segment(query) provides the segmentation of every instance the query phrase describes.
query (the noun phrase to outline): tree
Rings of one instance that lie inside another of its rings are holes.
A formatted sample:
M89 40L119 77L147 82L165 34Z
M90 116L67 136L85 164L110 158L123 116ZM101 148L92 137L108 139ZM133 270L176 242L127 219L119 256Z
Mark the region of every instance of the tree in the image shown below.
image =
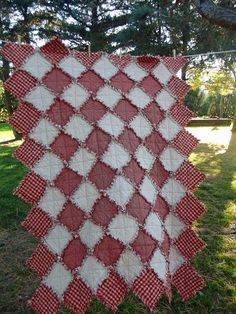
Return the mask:
M211 23L214 24L236 31L236 10L234 9L228 8L222 7L224 6L217 5L211 0L193 0L196 6L199 13Z
M227 29L234 30L235 32L236 28L236 9L234 9L233 3L231 4L233 8L227 8L214 4L214 2L210 0L194 0L194 2L200 14L210 22L210 23L221 26ZM234 116L233 123L232 132L236 132L236 104L235 102ZM230 63L230 68L235 79L235 87L236 85L236 78L235 71L232 71L232 67Z

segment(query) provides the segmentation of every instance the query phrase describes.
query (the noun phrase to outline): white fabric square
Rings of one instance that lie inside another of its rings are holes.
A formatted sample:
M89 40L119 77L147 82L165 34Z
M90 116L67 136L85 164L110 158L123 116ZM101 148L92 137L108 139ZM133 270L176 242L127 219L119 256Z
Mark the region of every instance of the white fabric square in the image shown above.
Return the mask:
M177 250L172 246L171 246L169 254L169 266L170 274L173 275L177 270L184 262L184 260L183 256L179 254Z
M64 204L66 201L66 199L63 193L59 192L61 191L55 187L47 187L47 188L42 198L40 199L39 206L42 209L47 213L54 218L56 218L59 213L62 209Z
M86 220L84 224L80 230L79 233L81 241L90 249L92 249L95 245L101 238L103 236L103 232L101 227L95 224L89 220Z
M107 164L112 168L115 169L119 169L125 166L130 160L130 156L129 154L124 148L121 144L117 143L114 141L112 141L104 155L103 154L102 161Z
M123 130L124 126L124 122L120 119L114 115L108 112L99 120L98 125L98 126L106 132L113 136L118 137L121 133Z
M78 78L86 69L86 67L81 63L73 56L70 55L70 56L65 57L64 59L60 61L59 65L62 69L64 71L70 75L74 78Z
M23 69L30 73L39 80L43 78L43 77L52 67L53 66L51 62L50 62L45 58L38 52L36 52L28 58L27 58L25 63L23 64L22 69Z
M104 85L106 86L101 87L97 93L96 98L108 107L108 108L113 109L121 98L122 98L122 95L117 91L116 91L108 85Z
M144 145L140 145L142 146L139 146L135 153L135 156L137 160L143 169L147 170L151 169L153 164L155 160L155 158Z
M118 215L114 217L109 225L108 230L109 232L114 238L119 240L125 244L127 244L132 241L137 237L139 228L138 223L135 219L135 218L127 214L118 214Z
M82 142L85 141L88 136L92 131L93 127L84 119L77 115L73 115L65 127L65 131L72 136L72 137L77 139Z
M96 160L96 155L90 152L87 149L83 148L79 148L76 152L71 159L69 163L70 168L79 174L83 176L86 176L90 171L92 167L95 164Z
M149 135L152 131L152 127L150 123L143 115L139 114L137 115L136 115L134 119L130 122L129 126L133 129L137 136L138 136L142 139L143 139Z
M185 159L183 155L182 155L175 149L171 147L168 147L164 149L160 156L160 159L164 167L167 171L170 171L175 172L181 165Z
M167 232L171 239L174 239L178 237L183 231L186 226L181 220L172 213L169 213L166 218L165 221L165 228Z
M152 180L147 176L145 176L143 181L140 187L140 192L144 197L147 201L153 205L154 205L156 198L158 192L156 187Z
M45 242L50 250L59 255L63 252L64 249L72 238L71 234L68 232L66 228L60 225L56 225L49 233L45 238Z
M78 110L85 102L89 97L90 96L88 92L78 84L72 83L64 92L62 95L62 98L67 102L73 106L74 108Z
M56 155L50 152L46 152L42 158L36 163L32 170L39 175L44 179L49 181L53 181L59 174L63 168L64 166L62 160Z
M125 206L128 203L134 192L134 187L122 176L117 176L112 185L111 188L108 189L107 192L111 200L115 201L117 205L121 206Z
M126 251L122 253L117 263L117 269L118 273L122 276L127 283L130 284L134 281L137 276L139 276L142 271L143 267L141 260L138 256L131 251L130 250L126 250Z
M143 109L150 103L151 99L146 93L142 91L142 89L135 87L129 92L128 96L127 96L130 101L137 107L141 109Z
M102 78L107 80L114 76L118 71L118 68L115 67L107 57L103 56L97 61L96 61L92 68L95 72L99 74Z
M84 182L83 182L75 192L71 198L74 203L87 213L88 213L91 211L94 204L99 197L100 195L98 191L94 185L93 185L88 181Z
M49 90L43 86L39 85L38 85L34 88L28 93L27 94L24 99L28 102L30 103L37 109L44 112L49 109L49 107L53 104L55 96Z
M155 77L163 84L167 84L170 79L172 75L172 74L169 70L164 64L160 62L153 70L152 72Z
M166 111L167 110L175 103L175 98L170 95L170 93L163 89L162 89L160 93L158 93L156 97L156 101L161 108Z
M166 279L167 268L167 264L166 260L164 256L161 252L160 249L157 249L154 254L150 262L150 266L151 266L159 278L163 281L167 280Z
M29 135L29 137L33 139L37 142L46 146L49 146L54 140L59 133L59 130L51 123L46 119L42 118L38 123L35 128L34 127Z
M162 242L164 237L164 234L162 225L161 220L157 213L153 212L149 214L149 215L146 219L144 227L145 229L152 237L160 242Z
M62 297L63 294L67 288L70 282L71 282L73 278L71 273L60 263L55 263L52 268L51 271L45 279L44 281L47 286L51 288L56 293L59 298Z
M88 256L84 261L82 266L79 268L79 272L80 276L86 284L89 288L90 287L95 294L100 284L107 278L108 274L107 268L103 266L101 262L99 262L96 258L92 256Z
M143 69L136 64L136 63L133 62L126 66L123 71L132 79L138 82L142 80L148 73Z
M162 196L163 196L170 205L175 205L182 199L186 192L186 191L185 187L174 179L170 178L164 185L161 191Z
M164 139L165 139L168 141L170 141L174 139L177 134L181 131L182 127L178 124L168 117L163 120L162 119L161 123L160 123L158 128L160 132Z

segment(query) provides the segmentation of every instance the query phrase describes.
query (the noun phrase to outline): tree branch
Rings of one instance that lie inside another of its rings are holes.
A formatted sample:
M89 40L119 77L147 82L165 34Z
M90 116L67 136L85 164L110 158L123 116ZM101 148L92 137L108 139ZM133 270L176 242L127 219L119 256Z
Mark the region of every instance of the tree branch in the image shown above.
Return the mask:
M215 4L212 0L192 0L195 5L199 13L210 22L210 23L215 24L228 29L235 30L236 30L236 9L231 8L233 9L223 7Z

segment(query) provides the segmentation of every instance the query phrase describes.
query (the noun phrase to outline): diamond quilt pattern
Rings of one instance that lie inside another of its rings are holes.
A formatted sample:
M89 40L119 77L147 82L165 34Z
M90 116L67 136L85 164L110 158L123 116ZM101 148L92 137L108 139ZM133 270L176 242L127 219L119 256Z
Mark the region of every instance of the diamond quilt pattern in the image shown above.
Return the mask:
M190 87L176 76L176 72L185 64L184 58L142 56L138 57L127 55L121 57L112 54L75 52L68 49L60 39L53 39L38 50L28 45L6 44L0 52L15 65L16 69L4 87L20 99L21 104L10 120L13 127L24 134L25 141L15 153L16 157L29 168L29 172L21 182L16 191L17 195L33 206L22 225L41 241L27 264L43 279L40 286L29 302L36 313L56 313L62 302L77 313L84 313L93 298L97 298L115 311L129 290L133 290L147 306L154 310L163 293L171 297L170 284L174 285L184 300L188 299L204 286L204 281L190 264L190 259L205 246L191 228L192 224L206 209L191 192L205 177L187 160L198 141L183 128L193 114L180 103Z

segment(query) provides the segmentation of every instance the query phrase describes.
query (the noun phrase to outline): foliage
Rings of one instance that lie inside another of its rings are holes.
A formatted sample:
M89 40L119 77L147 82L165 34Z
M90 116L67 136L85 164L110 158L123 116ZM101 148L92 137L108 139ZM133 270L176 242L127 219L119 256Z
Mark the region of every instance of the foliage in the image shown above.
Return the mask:
M177 53L192 54L211 50L215 51L231 49L236 46L236 33L211 24L200 16L190 0L177 1L165 0L92 0L85 1L79 0L66 1L62 0L8 0L1 2L0 32L1 44L7 40L16 41L19 34L23 41L33 44L44 41L56 35L60 36L64 41L75 49L86 50L90 42L92 51L101 50L111 52L115 51L120 53L172 55L172 50L176 49ZM198 58L190 59L187 65L182 72L182 78L187 79L191 73L192 68L199 69L200 74L217 61L221 66L220 73L208 80L208 88L215 89L214 93L209 92L209 98L203 97L198 92L194 92L188 97L192 103L191 107L198 114L206 114L206 106L212 98L216 109L208 108L209 113L220 115L231 115L234 97L228 93L226 84L231 76L236 78L235 65L236 59L234 54L230 55L209 56ZM16 102L7 95L0 94L1 112L4 106L10 116L16 108ZM11 70L10 65L6 60L2 60L0 75L0 80L4 81L9 77ZM234 0L225 1L216 1L223 6L233 7ZM194 89L203 89L200 77L192 85ZM221 108L222 104L229 109L220 112L217 107Z

